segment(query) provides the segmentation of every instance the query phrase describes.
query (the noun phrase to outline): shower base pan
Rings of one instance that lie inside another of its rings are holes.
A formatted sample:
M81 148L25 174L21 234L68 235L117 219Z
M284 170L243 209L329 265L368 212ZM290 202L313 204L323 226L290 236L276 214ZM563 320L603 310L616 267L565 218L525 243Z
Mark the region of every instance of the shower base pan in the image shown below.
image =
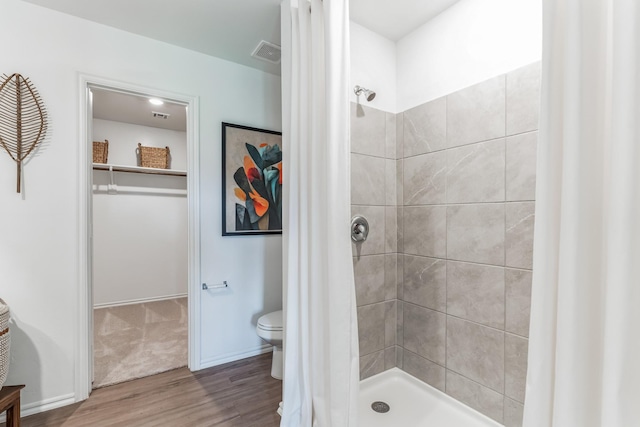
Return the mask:
M394 368L361 381L360 386L359 409L359 427L499 427L503 425L496 422L397 368ZM384 404L388 406L388 412L377 412L372 408L372 404L379 411L387 408Z

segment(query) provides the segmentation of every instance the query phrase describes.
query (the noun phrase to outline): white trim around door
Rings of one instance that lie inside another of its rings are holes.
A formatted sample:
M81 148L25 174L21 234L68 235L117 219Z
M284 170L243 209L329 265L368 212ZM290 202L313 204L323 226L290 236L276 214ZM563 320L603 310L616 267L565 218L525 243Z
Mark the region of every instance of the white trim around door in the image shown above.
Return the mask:
M92 173L91 162L92 158L91 145L91 88L97 88L165 99L185 105L187 112L187 187L188 221L188 355L189 370L200 370L200 223L199 152L199 100L197 96L174 93L85 74L79 74L79 114L78 163L78 236L78 303L76 339L75 401L86 400L91 391L93 361L92 340L93 305L91 292L92 286L91 254L92 250Z

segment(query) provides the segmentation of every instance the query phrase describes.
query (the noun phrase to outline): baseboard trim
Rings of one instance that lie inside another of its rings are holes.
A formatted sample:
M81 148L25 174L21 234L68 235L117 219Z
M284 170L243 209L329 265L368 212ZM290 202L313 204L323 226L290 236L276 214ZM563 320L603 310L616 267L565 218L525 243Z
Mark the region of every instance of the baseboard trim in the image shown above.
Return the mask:
M187 293L183 293L179 294L169 295L157 297L136 299L114 302L108 303L94 304L93 308L96 309L108 308L129 305L146 303L155 302L174 299L185 298L187 297Z
M74 392L69 394L63 395L47 399L37 402L21 405L21 409L20 414L21 418L69 405L77 402L76 401ZM0 423L6 422L6 416L3 412L0 416Z
M263 345L247 350L239 352L229 353L225 354L212 358L201 360L200 365L200 369L203 369L224 364L270 352L271 352L274 347L268 344Z

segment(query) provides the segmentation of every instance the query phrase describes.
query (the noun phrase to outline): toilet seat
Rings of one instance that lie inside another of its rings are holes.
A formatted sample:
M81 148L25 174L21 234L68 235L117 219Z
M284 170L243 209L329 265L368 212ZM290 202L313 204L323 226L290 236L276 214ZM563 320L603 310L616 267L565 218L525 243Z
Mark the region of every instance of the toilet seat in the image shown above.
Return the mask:
M283 314L282 310L280 310L275 312L269 313L262 316L258 319L257 326L260 329L264 331L274 331L274 332L283 330Z

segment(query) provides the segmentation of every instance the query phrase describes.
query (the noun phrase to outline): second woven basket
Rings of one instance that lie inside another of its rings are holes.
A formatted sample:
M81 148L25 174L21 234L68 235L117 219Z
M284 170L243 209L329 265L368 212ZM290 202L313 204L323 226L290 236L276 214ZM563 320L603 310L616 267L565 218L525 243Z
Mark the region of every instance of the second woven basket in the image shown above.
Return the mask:
M162 148L142 146L139 142L138 145L138 151L140 162L140 166L144 167L165 169L169 169L170 157L170 152L169 147Z

